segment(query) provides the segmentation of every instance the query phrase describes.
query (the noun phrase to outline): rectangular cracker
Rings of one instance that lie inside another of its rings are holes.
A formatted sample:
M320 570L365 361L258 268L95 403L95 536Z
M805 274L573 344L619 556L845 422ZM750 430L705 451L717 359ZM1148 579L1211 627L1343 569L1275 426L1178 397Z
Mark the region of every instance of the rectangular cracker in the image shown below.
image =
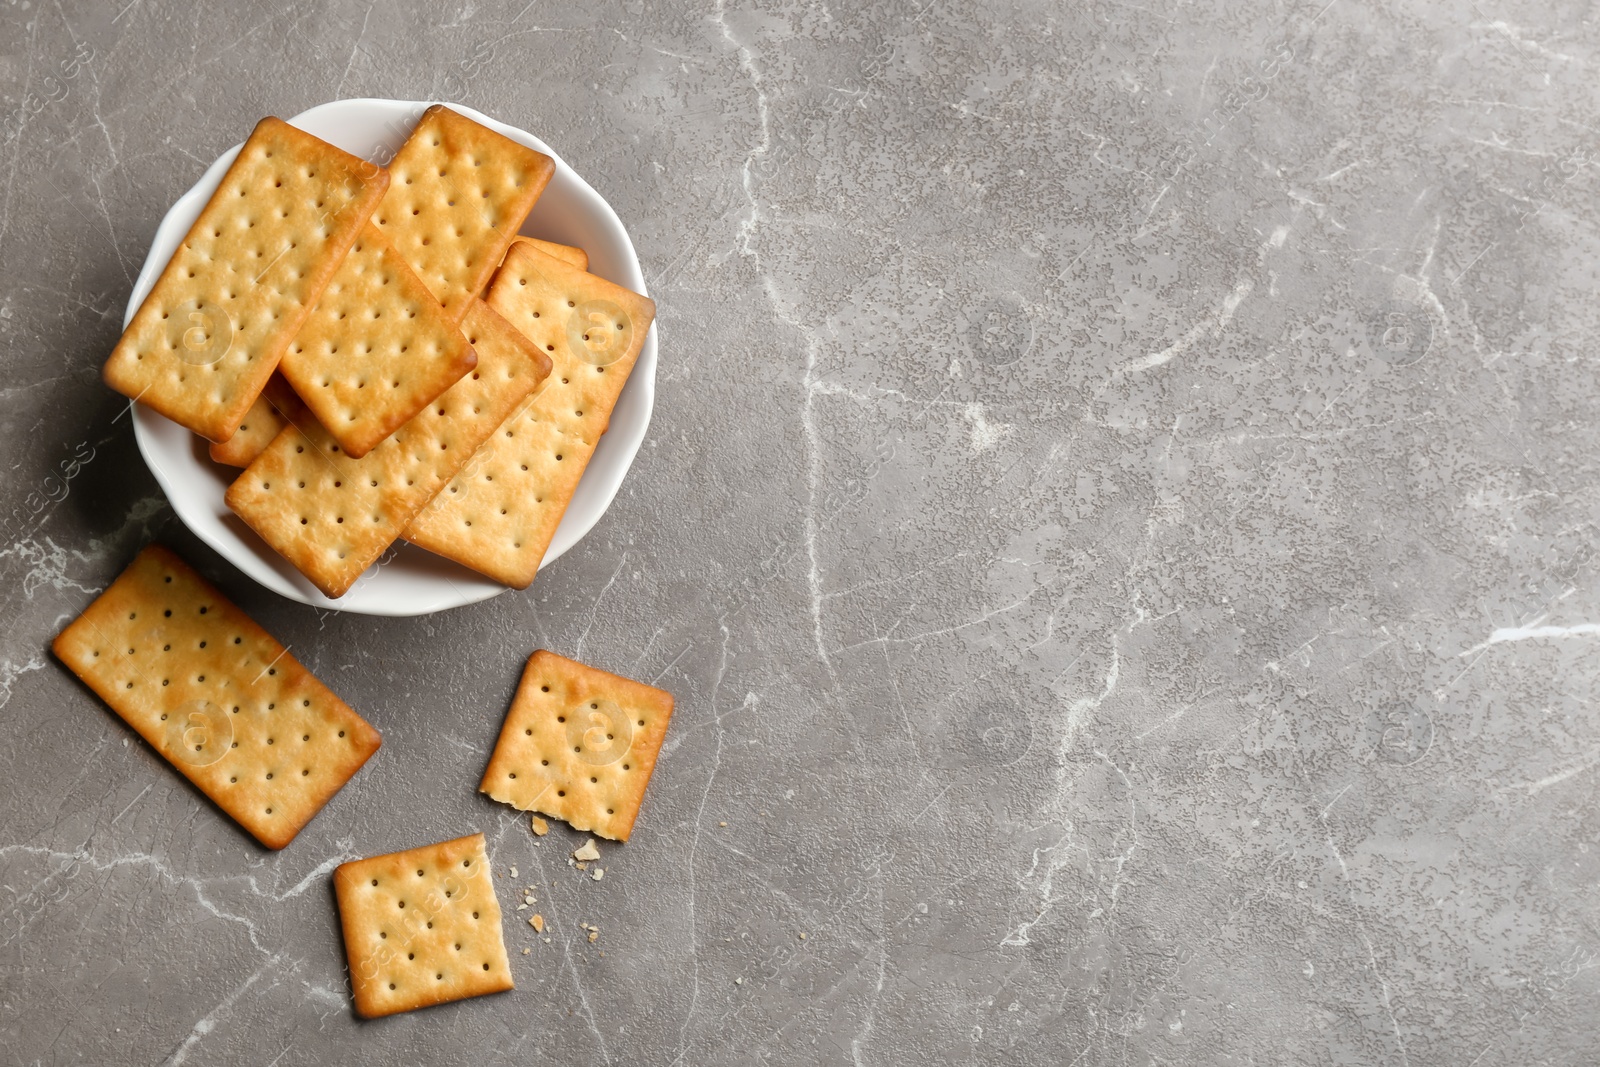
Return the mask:
M507 247L555 172L554 161L439 104L429 108L390 164L391 186L373 219L455 321L459 321L504 257Z
M519 234L513 238L512 245L527 244L539 251L568 263L580 270L588 271L588 256L584 249Z
M520 809L563 819L576 829L620 841L628 840L654 767L674 707L670 693L576 662L543 649L530 657L479 789L492 798Z
M638 356L655 314L652 301L522 244L516 244L490 288L489 303L550 356L554 367L544 389L523 405L481 449L464 471L412 522L405 535L409 541L518 589L527 587L534 577ZM596 355L590 328L598 324L617 342ZM609 328L625 322L624 331ZM597 366L596 359L614 360Z
M366 224L310 316L285 352L279 368L315 416L351 457L362 457L476 366L476 358L465 337L383 234L370 222Z
M220 464L242 468L248 465L286 425L305 419L305 406L279 371L274 373L247 412L233 436L224 442L212 442L209 447L210 459Z
M52 643L54 654L183 775L268 849L282 849L379 748L380 734L300 664L287 650L167 548L152 544Z
M551 361L482 301L475 301L462 325L478 357L477 367L366 455L357 459L345 454L327 429L313 420L286 428L229 488L226 504L329 598L341 597L399 536L417 514L457 473L482 443L547 376Z
M369 1019L515 988L503 940L501 917L482 833L458 839L342 864L335 870L334 879L356 1011Z
M222 443L233 435L388 186L387 172L270 116L258 124L122 336L102 370L106 384L210 440Z

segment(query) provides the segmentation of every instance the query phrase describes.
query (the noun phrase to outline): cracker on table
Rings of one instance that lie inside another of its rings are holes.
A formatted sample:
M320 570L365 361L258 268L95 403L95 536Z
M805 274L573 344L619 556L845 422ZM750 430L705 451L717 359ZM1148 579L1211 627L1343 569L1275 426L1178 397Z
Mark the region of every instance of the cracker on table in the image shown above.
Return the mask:
M565 820L574 828L619 841L628 840L673 711L673 697L665 691L588 666L541 649L529 659L479 789L497 801Z
M282 849L379 748L380 734L305 669L287 650L167 548L152 544L52 643L54 653L177 770L266 847Z
M455 321L459 321L504 257L506 249L555 172L553 160L441 105L430 107L390 163L391 185L373 219Z
M479 832L459 839L341 864L335 871L334 880L356 1009L362 1017L373 1018L514 988L503 940L500 910L491 877L484 836Z
M229 488L224 499L230 508L328 597L341 597L399 536L415 516L457 473L482 443L546 377L550 360L480 300L471 307L462 326L479 359L476 367L364 457L349 457L324 426L314 420L285 428Z
M519 234L513 238L513 247L517 244L527 244L539 251L570 264L580 270L588 271L588 256L585 250L579 247L562 244Z
M465 337L383 234L369 222L363 229L313 311L284 354L280 369L317 419L351 457L363 456L476 366L476 358Z
M271 116L257 125L123 334L103 369L105 383L214 442L228 441L238 427L389 184L387 172Z
M655 314L653 301L519 243L490 287L488 302L551 357L553 369L544 389L527 401L480 449L471 462L407 528L406 539L515 588L525 588L533 580L637 358Z

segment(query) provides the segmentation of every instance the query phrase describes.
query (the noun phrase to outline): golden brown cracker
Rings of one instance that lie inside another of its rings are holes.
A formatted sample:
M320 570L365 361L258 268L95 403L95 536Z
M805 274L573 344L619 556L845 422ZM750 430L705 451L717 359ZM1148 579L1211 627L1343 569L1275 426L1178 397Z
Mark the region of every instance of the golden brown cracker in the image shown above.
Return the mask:
M588 256L585 250L579 247L562 244L519 234L513 238L513 247L517 244L528 244L535 249L569 264L580 270L588 271Z
M640 351L655 314L652 301L519 243L490 287L489 303L552 358L552 372L543 389L529 400L480 449L471 462L407 528L406 540L519 589L532 582Z
M479 832L456 840L345 863L336 868L334 879L356 1010L367 1019L515 988L503 941L501 914L493 885L484 836Z
M307 670L288 651L168 549L152 544L52 643L53 652L175 768L267 848L282 849L380 747L379 734Z
M476 366L476 358L465 337L383 234L369 222L363 229L311 315L284 353L280 369L316 418L351 457L363 456Z
M673 697L665 691L588 666L541 649L530 657L479 790L520 810L537 811L612 840L628 840L654 767L673 709Z
M389 184L387 172L270 116L256 127L119 340L102 372L107 385L215 442L227 441L235 432Z
M478 366L368 454L357 459L346 454L325 427L314 421L286 428L228 489L225 501L245 522L329 597L341 597L470 458L476 449L547 375L550 361L488 306L475 301L462 326L478 355Z
M209 446L209 455L214 462L235 467L246 467L287 424L304 420L305 406L279 371L271 377L244 417L234 435L224 442L212 442Z
M455 321L459 321L504 257L508 245L555 172L553 160L441 105L430 106L390 164L391 186L373 219Z

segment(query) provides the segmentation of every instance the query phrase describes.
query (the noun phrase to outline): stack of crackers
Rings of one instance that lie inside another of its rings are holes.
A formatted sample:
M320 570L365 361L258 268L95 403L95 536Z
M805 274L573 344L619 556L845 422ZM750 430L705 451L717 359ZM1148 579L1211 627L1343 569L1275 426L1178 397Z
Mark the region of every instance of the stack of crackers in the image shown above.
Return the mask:
M103 373L111 387L209 439L215 462L244 468L225 496L230 508L329 597L339 597L401 537L520 589L530 583L653 324L652 301L587 272L586 253L516 233L555 171L553 161L441 105L427 110L387 169L367 163L273 117L258 124L113 351ZM268 849L283 849L380 748L379 732L170 550L152 545L54 641L53 652L180 773ZM356 1011L369 1018L514 987L482 833L340 865L334 875ZM670 694L542 650L532 655L478 790L496 799L620 842L630 837L674 707Z
M642 348L656 310L649 299L590 273L584 250L519 236L518 230L555 172L553 160L441 105L428 109L385 170L272 117L259 123L114 349L103 371L108 385L210 440L214 461L245 468L226 493L227 506L325 595L337 599L398 540L405 539L518 589L530 584Z

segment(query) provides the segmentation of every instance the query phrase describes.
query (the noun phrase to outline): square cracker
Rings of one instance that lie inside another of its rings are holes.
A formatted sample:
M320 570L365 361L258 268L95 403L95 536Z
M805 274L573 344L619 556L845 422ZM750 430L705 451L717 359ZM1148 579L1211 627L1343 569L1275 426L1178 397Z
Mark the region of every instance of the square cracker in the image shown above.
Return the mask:
M512 245L527 244L539 251L568 263L580 270L588 271L588 256L585 250L579 247L566 245L518 234L513 239Z
M563 819L576 829L620 841L628 840L673 711L673 698L668 692L576 662L543 649L531 655L480 786L480 792L517 808Z
M307 671L288 651L168 549L152 544L52 643L53 652L174 767L267 848L282 849L380 747L380 734Z
M551 363L533 345L482 302L475 302L462 324L478 356L478 366L363 458L347 456L326 428L313 420L285 428L230 487L225 495L226 504L328 597L341 597L399 536L418 512L451 480L482 443L545 378Z
M363 456L476 366L476 357L464 336L382 233L369 222L363 229L310 316L283 356L280 369L310 410L350 456Z
M390 164L391 185L373 219L455 321L459 321L504 257L507 247L556 170L553 160L439 104L429 108Z
M247 467L286 425L305 419L305 406L281 374L277 371L269 380L244 417L234 435L224 442L212 442L209 447L210 459L220 464L237 467Z
M233 435L389 185L387 172L270 116L258 124L121 337L102 371L106 384L214 442L226 441Z
M455 840L342 864L335 871L334 880L356 1009L362 1017L373 1018L514 988L503 940L500 910L493 886L484 835L477 833Z
M477 456L413 522L404 535L409 541L519 589L531 583L596 446L653 322L654 304L648 299L542 253L529 245L517 244L489 289L489 303L550 356L554 368L544 388L527 402L481 447Z

